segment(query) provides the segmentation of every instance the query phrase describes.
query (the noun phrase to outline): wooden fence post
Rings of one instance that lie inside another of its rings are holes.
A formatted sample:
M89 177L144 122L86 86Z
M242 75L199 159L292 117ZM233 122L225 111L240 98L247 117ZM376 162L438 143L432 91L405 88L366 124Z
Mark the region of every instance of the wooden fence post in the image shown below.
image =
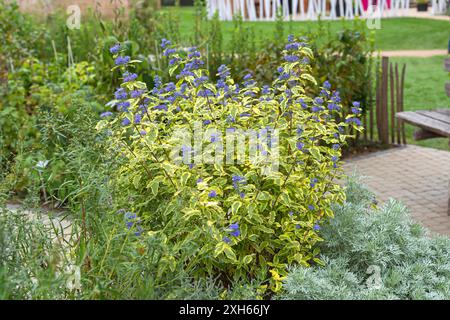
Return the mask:
M382 74L381 79L382 77L381 90L381 105L380 112L379 117L380 115L380 125L381 131L379 132L381 141L384 145L389 143L389 134L388 111L388 75L389 57L382 57Z
M393 145L395 142L395 110L396 112L395 103L395 98L394 91L395 93L394 86L395 88L394 76L393 67L392 63L389 64L390 80L390 95L391 101L390 112L391 116L390 120L391 142Z
M401 89L400 96L400 101L401 111L404 111L404 85L406 70L406 64L404 64L402 70L401 80L400 91ZM404 122L402 122L402 130L403 144L407 144L406 137Z
M398 70L398 65L396 62L395 66L395 70L396 88L396 103L397 104L392 107L396 109L396 112L401 112L402 110L400 103L400 84ZM401 128L403 123L402 120L397 118L396 124L397 128L397 144L401 144L402 140Z
M371 117L372 127L372 135L371 140L374 141L373 132L373 123L376 119L377 139L379 140L379 133L381 129L380 126L380 120L378 115L380 114L381 102L381 80L382 78L380 69L381 67L378 61L377 63L376 76L376 98L375 113L374 115L372 111Z

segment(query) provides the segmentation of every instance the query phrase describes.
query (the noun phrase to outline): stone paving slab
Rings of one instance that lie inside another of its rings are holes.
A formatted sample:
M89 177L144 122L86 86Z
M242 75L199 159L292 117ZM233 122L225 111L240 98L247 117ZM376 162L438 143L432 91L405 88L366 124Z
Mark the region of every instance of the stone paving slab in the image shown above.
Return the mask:
M376 194L379 201L384 202L390 198L402 201L408 207L413 218L434 233L450 235L450 218L447 214L450 174L450 152L434 149L409 145L348 159L344 166L345 173L349 175L355 172L360 175L367 177L365 181L370 190Z
M32 220L39 220L46 226L51 234L52 238L59 240L66 239L64 240L69 241L72 234L72 225L70 219L64 211L53 211L45 209L37 209L33 210L29 209L24 209L22 205L18 204L7 204L6 209L10 211L22 214L26 216Z

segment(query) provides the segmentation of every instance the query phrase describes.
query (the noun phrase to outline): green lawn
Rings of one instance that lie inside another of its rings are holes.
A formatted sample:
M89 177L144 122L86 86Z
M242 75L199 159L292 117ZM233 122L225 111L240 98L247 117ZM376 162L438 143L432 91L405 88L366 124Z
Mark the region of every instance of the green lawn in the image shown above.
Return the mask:
M376 48L382 50L402 50L435 49L446 49L447 47L450 34L450 22L437 20L412 18L394 18L381 20L381 30L374 30L376 43ZM180 25L182 32L182 37L187 40L194 30L194 12L193 8L177 8L173 7L165 10L171 10L179 15L180 19ZM247 25L253 27L256 35L258 39L264 38L273 37L274 33L274 22L246 22ZM286 37L290 27L295 34L301 34L308 30L313 30L317 28L318 23L313 21L296 21L294 22L286 22ZM343 24L353 23L350 21L339 20L341 21L323 21L324 25L332 31L337 31L341 29ZM231 38L233 26L233 22L225 21L222 27L226 44ZM292 23L291 27L288 26Z
M407 65L405 83L405 90L404 94L405 98L404 105L406 110L432 109L437 108L450 108L450 98L446 97L444 86L445 82L450 82L450 76L444 71L443 64L444 56L436 56L429 58L391 58L391 62L397 62L401 64L406 63ZM424 146L446 150L450 150L448 143L449 139L433 139L415 142L412 137L414 126L406 125L407 130L408 142Z

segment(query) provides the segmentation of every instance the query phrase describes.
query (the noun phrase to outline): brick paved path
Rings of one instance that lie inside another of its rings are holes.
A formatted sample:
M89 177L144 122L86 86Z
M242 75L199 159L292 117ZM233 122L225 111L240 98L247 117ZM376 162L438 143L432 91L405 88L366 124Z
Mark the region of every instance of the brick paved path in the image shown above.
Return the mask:
M412 57L423 58L437 56L443 56L448 54L448 50L447 49L443 50L437 49L435 50L406 50L386 51L382 51L381 54L382 56L393 57ZM375 57L377 54L378 56L378 52L374 52Z
M400 200L408 207L413 218L434 233L438 233L450 235L450 216L447 215L448 185L450 178L450 152L410 145L410 146L396 148L356 157L348 160L344 167L346 174L352 174L354 170L360 175L368 177L364 180L369 188L376 194L379 201L385 201L390 198Z
M442 20L446 21L450 21L450 16L444 15L445 14L435 15L431 15L431 9L429 6L429 10L426 12L418 12L416 8L410 8L406 14L405 16L410 17L420 18L427 19Z

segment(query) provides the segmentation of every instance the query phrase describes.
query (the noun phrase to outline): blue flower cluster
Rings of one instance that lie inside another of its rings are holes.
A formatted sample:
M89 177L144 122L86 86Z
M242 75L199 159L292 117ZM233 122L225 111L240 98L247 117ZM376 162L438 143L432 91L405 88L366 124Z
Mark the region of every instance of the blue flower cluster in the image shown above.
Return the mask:
M138 77L136 73L131 73L127 71L123 74L123 82L125 83L135 81L137 78Z
M210 141L211 143L218 142L220 138L220 134L217 132L213 132L210 137Z
M118 88L114 94L115 98L118 100L123 100L127 99L127 93L124 88Z
M241 198L243 198L245 197L245 193L240 191L240 186L244 185L246 182L245 177L238 175L234 175L233 174L232 179L233 188L239 193Z
M345 120L346 123L352 123L352 122L359 126L363 125L362 124L361 120L359 118L355 117L352 117Z
M119 52L121 49L121 45L119 44L115 44L114 46L110 48L110 52L111 54L115 54L119 53Z
M147 107L149 102L149 98L144 96L146 92L141 89L134 89L129 92L123 87L118 87L114 94L114 98L118 101L113 101L112 105L115 105L118 111L125 113L131 112L130 111L131 104L128 98L135 99L143 98L139 104L139 113L136 113L130 116L125 116L121 122L122 126L127 126L132 123L136 124L140 124L144 115L147 111ZM138 76L136 73L132 73L127 70L127 65L130 61L130 56L121 56L120 53L124 49L120 44L116 44L108 50L115 56L115 64L122 70L123 84L130 84L137 80ZM113 116L112 112L108 111L101 114L102 118ZM145 135L147 131L143 130L139 130L141 135ZM130 121L131 118L134 121Z
M128 101L122 101L117 104L117 106L118 110L122 112L127 112L130 110L128 109L130 106L130 102Z
M144 92L143 90L132 90L130 93L131 98L135 99L136 98L140 97Z
M143 230L143 229L140 225L141 221L137 216L135 213L130 212L126 212L124 215L126 228L130 231L133 227L135 230L134 234L137 236L139 236L142 234Z
M238 237L241 233L239 228L239 224L238 223L234 223L229 226L229 228L230 236L234 237ZM224 235L223 240L226 243L230 243L231 241L230 237Z
M353 107L351 108L352 112L352 113L356 114L360 114L361 113L360 104L359 102L353 102Z
M295 62L299 61L299 57L295 55L287 55L283 58L288 62Z
M238 223L233 223L235 224L231 224L229 227L231 230L230 235L234 237L238 237L241 233L240 232Z
M208 81L209 78L206 76L201 76L199 77L194 79L194 86L197 87L198 87Z
M108 111L101 113L100 117L103 118L109 117L113 115L113 113L109 111Z
M351 109L352 113L356 116L355 117L351 117L346 119L345 122L348 123L354 123L359 126L363 125L362 124L361 120L357 117L361 112L360 103L355 101L354 103L353 101L353 105Z
M284 57L285 61L292 63L300 60L299 56L298 56L294 53L301 47L305 46L305 42L295 42L295 39L293 35L289 35L288 38L288 43L285 47L286 51L288 52Z
M161 46L164 50L165 49L169 46L171 45L171 41L168 40L164 38L161 41Z
M224 80L230 76L230 72L229 68L225 65L221 65L218 69L218 74L221 80Z
M214 190L213 190L209 192L208 196L211 198L215 198L217 196L217 192Z
M167 57L177 52L176 51L176 50L172 48L168 48L164 51L163 55Z
M125 65L129 63L130 59L130 57L128 56L120 56L115 59L115 64L118 66Z
M195 47L193 47L188 49L188 59L184 66L184 67L181 72L177 75L176 79L181 79L187 77L195 77L195 73L192 71L200 69L204 64L204 62L200 59L200 54Z
M336 156L332 156L331 161L332 159L333 167L336 168L337 168L337 163L339 160L340 159Z

